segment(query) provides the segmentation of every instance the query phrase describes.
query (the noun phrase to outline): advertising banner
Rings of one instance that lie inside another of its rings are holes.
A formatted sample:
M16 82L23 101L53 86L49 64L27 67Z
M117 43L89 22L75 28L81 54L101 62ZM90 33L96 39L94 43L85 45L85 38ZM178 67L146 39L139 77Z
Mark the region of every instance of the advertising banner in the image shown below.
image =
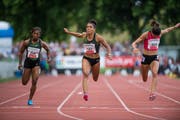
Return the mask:
M82 63L81 65L82 60L82 56L58 56L56 59L56 69L81 69Z
M105 67L114 68L118 68L123 67L121 68L133 67L138 63L136 62L140 63L141 58L132 56L116 56L118 57L113 57L112 60L110 60L106 58L105 61Z

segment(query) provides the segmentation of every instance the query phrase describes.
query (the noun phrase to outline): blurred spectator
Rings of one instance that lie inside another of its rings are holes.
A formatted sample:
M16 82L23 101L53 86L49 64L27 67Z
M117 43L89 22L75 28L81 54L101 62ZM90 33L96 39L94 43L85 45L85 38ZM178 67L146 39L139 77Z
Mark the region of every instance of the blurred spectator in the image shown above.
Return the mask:
M56 61L55 60L57 55L63 56L64 55L82 55L83 51L83 44L81 43L79 43L75 40L73 40L68 43L63 41L61 42L50 42L49 45L51 51L51 55L52 61L48 66L45 62L46 56L43 51L42 54L42 58L41 65L42 71L47 74L51 72L52 69L56 69L55 68ZM164 75L170 75L174 74L178 77L180 77L180 64L177 63L180 62L175 60L171 57L169 57L166 55L161 54L163 55L159 55L159 59L160 63L159 72L157 73ZM112 52L113 56L132 55L131 53L130 44L130 40L129 42L128 40L122 43L121 43L118 41L117 41L113 44L111 44ZM0 53L0 61L5 60L17 61L18 59L18 54L19 48L21 44L20 42L16 42L13 46L11 51L6 53ZM138 60L137 60L134 65L134 66L133 70L138 69L140 64ZM100 50L100 55L105 56L105 51L103 47L101 47ZM140 43L139 47L143 47Z

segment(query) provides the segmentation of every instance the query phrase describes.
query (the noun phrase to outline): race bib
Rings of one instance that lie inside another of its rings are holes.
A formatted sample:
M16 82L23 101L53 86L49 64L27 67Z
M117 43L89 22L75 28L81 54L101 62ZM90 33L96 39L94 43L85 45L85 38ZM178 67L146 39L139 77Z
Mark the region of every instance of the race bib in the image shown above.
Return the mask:
M83 45L84 47L84 53L91 54L92 54L96 53L95 44L85 44Z
M157 50L159 46L160 40L158 39L150 39L152 40L148 40L148 49L153 50Z
M35 59L39 57L39 55L40 49L38 48L28 47L28 52L27 57L30 58Z

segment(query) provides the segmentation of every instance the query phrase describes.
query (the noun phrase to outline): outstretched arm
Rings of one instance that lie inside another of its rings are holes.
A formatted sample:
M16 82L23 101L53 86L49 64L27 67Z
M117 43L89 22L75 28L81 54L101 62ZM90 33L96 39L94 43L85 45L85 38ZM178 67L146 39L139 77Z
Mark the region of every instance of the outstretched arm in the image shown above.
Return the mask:
M161 35L162 35L171 31L175 29L180 27L180 23L177 23L177 24L171 27L169 27L161 31Z
M64 28L64 32L68 34L72 35L76 37L83 38L86 36L86 32L81 33L73 32L70 31L66 28Z

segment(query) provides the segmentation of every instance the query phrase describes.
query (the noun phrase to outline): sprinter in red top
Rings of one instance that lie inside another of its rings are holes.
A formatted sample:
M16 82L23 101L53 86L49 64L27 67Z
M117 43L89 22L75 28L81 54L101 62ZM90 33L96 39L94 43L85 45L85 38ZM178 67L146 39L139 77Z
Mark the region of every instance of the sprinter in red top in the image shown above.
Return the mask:
M159 46L160 40L160 35L157 36L153 36L152 32L150 31L149 30L147 37L144 41L144 49L146 50L153 51L157 51Z
M137 43L144 41L144 46L142 58L141 65L141 72L143 81L146 82L147 80L149 67L152 73L152 84L151 84L149 100L154 100L156 98L155 93L157 82L157 77L159 66L158 51L158 49L160 41L160 37L164 34L169 32L175 29L180 27L180 23L179 23L172 27L167 28L163 30L160 29L159 24L158 22L153 20L151 23L152 28L151 31L144 32L143 34L132 43L133 51L133 53L139 53L140 51L137 47Z

